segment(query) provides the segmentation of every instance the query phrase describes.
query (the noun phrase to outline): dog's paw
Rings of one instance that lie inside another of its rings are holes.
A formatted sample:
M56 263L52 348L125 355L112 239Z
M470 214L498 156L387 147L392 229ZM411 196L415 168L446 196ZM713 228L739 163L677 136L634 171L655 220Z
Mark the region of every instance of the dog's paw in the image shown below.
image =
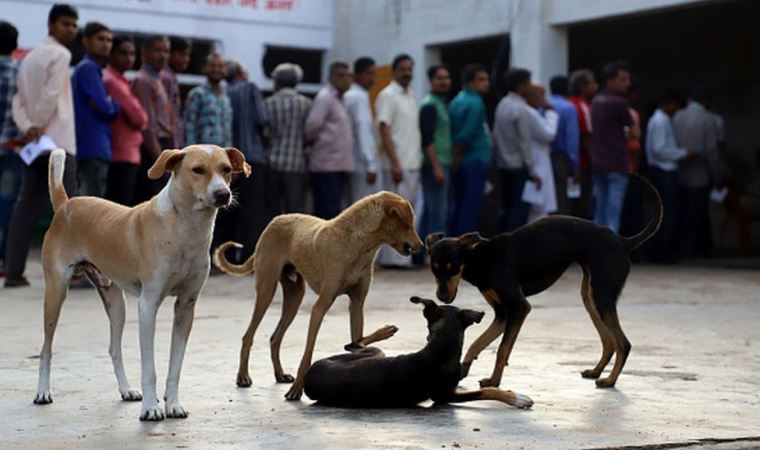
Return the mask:
M286 400L291 401L295 401L300 400L301 397L303 392L303 388L294 386L291 387L291 388L285 395Z
M386 325L376 331L378 340L382 340L387 339L393 336L400 329L394 325Z
M140 392L136 390L132 389L129 389L125 390L119 390L122 400L127 401L138 401L142 400L142 396Z
M175 403L171 404L166 404L165 409L167 419L168 418L187 418L189 414L180 403Z
M140 416L140 421L160 421L164 419L164 413L160 406L160 405L157 401L156 404L151 406L147 406L143 405Z
M603 379L597 379L596 382L596 387L599 388L613 388L615 385L615 381L617 380L610 380L609 378L605 378Z
M601 371L597 371L593 369L588 369L581 372L581 376L584 378L589 379L598 379L601 374Z
M277 383L293 383L294 379L295 378L291 375L286 373L284 374L275 374L275 378Z
M495 382L490 378L484 378L479 381L479 384L481 388L490 387L498 387L500 383L499 382Z
M520 409L528 409L532 407L534 403L532 399L526 395L515 393L516 398L514 406Z
M238 387L247 388L251 386L252 384L252 380L250 376L251 375L246 374L244 375L238 375L236 383Z
M34 404L40 405L49 404L53 402L52 395L50 390L49 390L42 392L38 392L34 400L33 401Z

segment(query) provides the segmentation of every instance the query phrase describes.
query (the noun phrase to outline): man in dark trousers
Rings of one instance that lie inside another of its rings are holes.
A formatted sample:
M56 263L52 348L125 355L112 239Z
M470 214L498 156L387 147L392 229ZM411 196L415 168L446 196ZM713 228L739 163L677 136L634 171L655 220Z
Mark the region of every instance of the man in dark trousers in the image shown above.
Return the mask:
M267 188L270 169L264 147L264 134L270 123L261 92L255 84L248 80L248 73L238 61L227 60L226 64L227 70L227 94L230 100L233 112L232 121L233 146L242 151L252 168L252 176L246 177L240 176L232 182L232 191L236 193L237 206L220 211L217 227L228 227L226 236L242 244L243 248L234 257L239 261L245 261L253 251L261 233L273 216L273 208Z

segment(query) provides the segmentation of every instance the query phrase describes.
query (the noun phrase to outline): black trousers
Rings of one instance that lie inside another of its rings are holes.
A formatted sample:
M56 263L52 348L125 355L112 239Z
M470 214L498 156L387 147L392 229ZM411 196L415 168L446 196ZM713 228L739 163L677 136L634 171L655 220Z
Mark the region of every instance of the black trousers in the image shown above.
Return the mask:
M243 249L235 255L228 255L229 260L240 263L244 261L251 255L262 232L274 216L274 204L269 186L272 174L270 169L265 165L253 163L251 177L238 176L232 183L231 188L236 203L219 211L216 220L211 250L212 254L218 245L230 240L235 241L243 245Z
M24 273L28 254L35 227L38 222L49 197L48 182L48 169L49 155L39 157L29 166L24 167L23 178L20 192L14 207L8 232L5 263L6 278L20 278ZM70 198L77 193L76 159L67 153L65 161L64 176L63 183Z
M140 165L123 162L113 162L109 167L107 181L106 198L117 203L130 207L135 205L134 201L136 186L136 182Z
M141 161L135 186L134 204L138 204L148 200L159 193L167 183L169 178L168 174L157 180L152 180L148 178L147 173L150 168L154 164L156 159L151 156L144 144L141 149ZM168 149L173 148L173 138L160 138L159 142L162 149Z

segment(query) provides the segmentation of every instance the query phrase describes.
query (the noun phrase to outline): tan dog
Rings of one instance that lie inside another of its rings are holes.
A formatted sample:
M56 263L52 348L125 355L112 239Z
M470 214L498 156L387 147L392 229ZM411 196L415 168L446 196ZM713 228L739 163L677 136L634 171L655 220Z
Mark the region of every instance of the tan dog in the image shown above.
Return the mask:
M217 209L228 205L232 199L229 185L233 175L242 172L248 175L250 170L241 152L233 148L224 149L214 146L191 146L181 150L164 150L148 172L149 178L158 179L167 172L173 173L165 188L151 200L131 208L93 197L76 197L69 200L62 183L65 153L60 149L53 152L50 158L49 180L50 196L55 214L42 248L42 262L46 285L44 307L44 343L41 351L38 390L34 403L43 404L52 402L50 387L50 366L53 336L71 277L76 273L84 272L96 286L109 318L111 331L109 349L122 398L126 400L143 400L140 420L161 420L165 417L157 398L154 358L155 313L165 296L176 295L170 359L165 393L166 417L187 417L178 397L178 383L187 340L192 325L195 303L205 283L209 269L208 253ZM124 290L139 297L138 307L143 396L131 388L124 370L121 352L121 340L125 317Z
M215 250L215 263L227 273L240 276L256 271L256 303L249 326L243 338L237 382L238 386L247 387L252 383L247 367L254 334L272 300L279 281L283 289L283 311L270 343L275 377L278 382L293 382L293 377L283 372L279 355L281 342L302 301L305 290L304 281L320 296L312 308L305 351L294 382L285 397L290 400L298 400L302 393L304 376L310 365L317 335L324 316L338 295L349 294L351 340L357 343L363 336L363 305L372 279L374 260L381 244L389 244L400 254L409 255L420 250L423 245L414 228L414 212L408 201L391 192L380 192L358 201L335 218L328 221L304 214L287 214L276 217L262 233L253 255L243 265L233 265L225 259L224 252L237 243L227 242Z

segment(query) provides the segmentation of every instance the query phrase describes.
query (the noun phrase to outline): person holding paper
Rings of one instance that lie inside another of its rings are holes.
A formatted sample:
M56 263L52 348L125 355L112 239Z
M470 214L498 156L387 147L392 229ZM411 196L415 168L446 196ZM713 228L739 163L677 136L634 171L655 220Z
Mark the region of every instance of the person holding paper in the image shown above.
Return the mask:
M576 107L567 99L568 91L568 77L557 75L550 80L551 95L549 100L559 119L556 136L551 145L551 160L554 177L558 213L567 215L571 213L571 202L568 196L568 184L577 186L580 182L580 146L581 142L580 125Z
M692 156L694 152L679 146L676 140L671 118L680 107L680 97L676 91L668 91L662 95L657 109L647 123L645 149L650 169L650 177L662 200L664 211L663 219L659 231L653 238L650 246L653 260L662 263L675 263L678 259L678 251L676 243L676 235L677 213L679 207L678 194L678 165L680 160Z
M500 232L513 231L527 222L530 205L522 200L522 194L527 180L533 181L539 189L543 180L535 173L531 147L531 129L532 115L525 99L532 89L531 74L527 69L513 68L506 73L506 87L508 94L498 103L495 115L493 135L501 181L502 214L500 226Z
M530 122L531 149L533 162L533 171L543 181L538 188L538 194L535 200L531 202L529 213L528 222L532 222L557 210L557 199L555 189L550 146L557 134L559 119L559 115L554 111L551 103L547 101L544 88L539 85L532 85L527 101L532 118Z
M53 143L67 152L64 174L64 185L69 195L76 193L76 142L72 91L69 73L71 54L66 47L76 38L78 13L72 6L57 3L50 10L48 24L49 35L24 58L18 73L18 93L13 97L12 106L13 118L17 126L24 134L24 140L36 141L45 134ZM20 195L14 207L8 234L6 253L6 272L5 287L29 286L29 282L23 276L31 238L48 196L48 155L41 155L25 168Z

